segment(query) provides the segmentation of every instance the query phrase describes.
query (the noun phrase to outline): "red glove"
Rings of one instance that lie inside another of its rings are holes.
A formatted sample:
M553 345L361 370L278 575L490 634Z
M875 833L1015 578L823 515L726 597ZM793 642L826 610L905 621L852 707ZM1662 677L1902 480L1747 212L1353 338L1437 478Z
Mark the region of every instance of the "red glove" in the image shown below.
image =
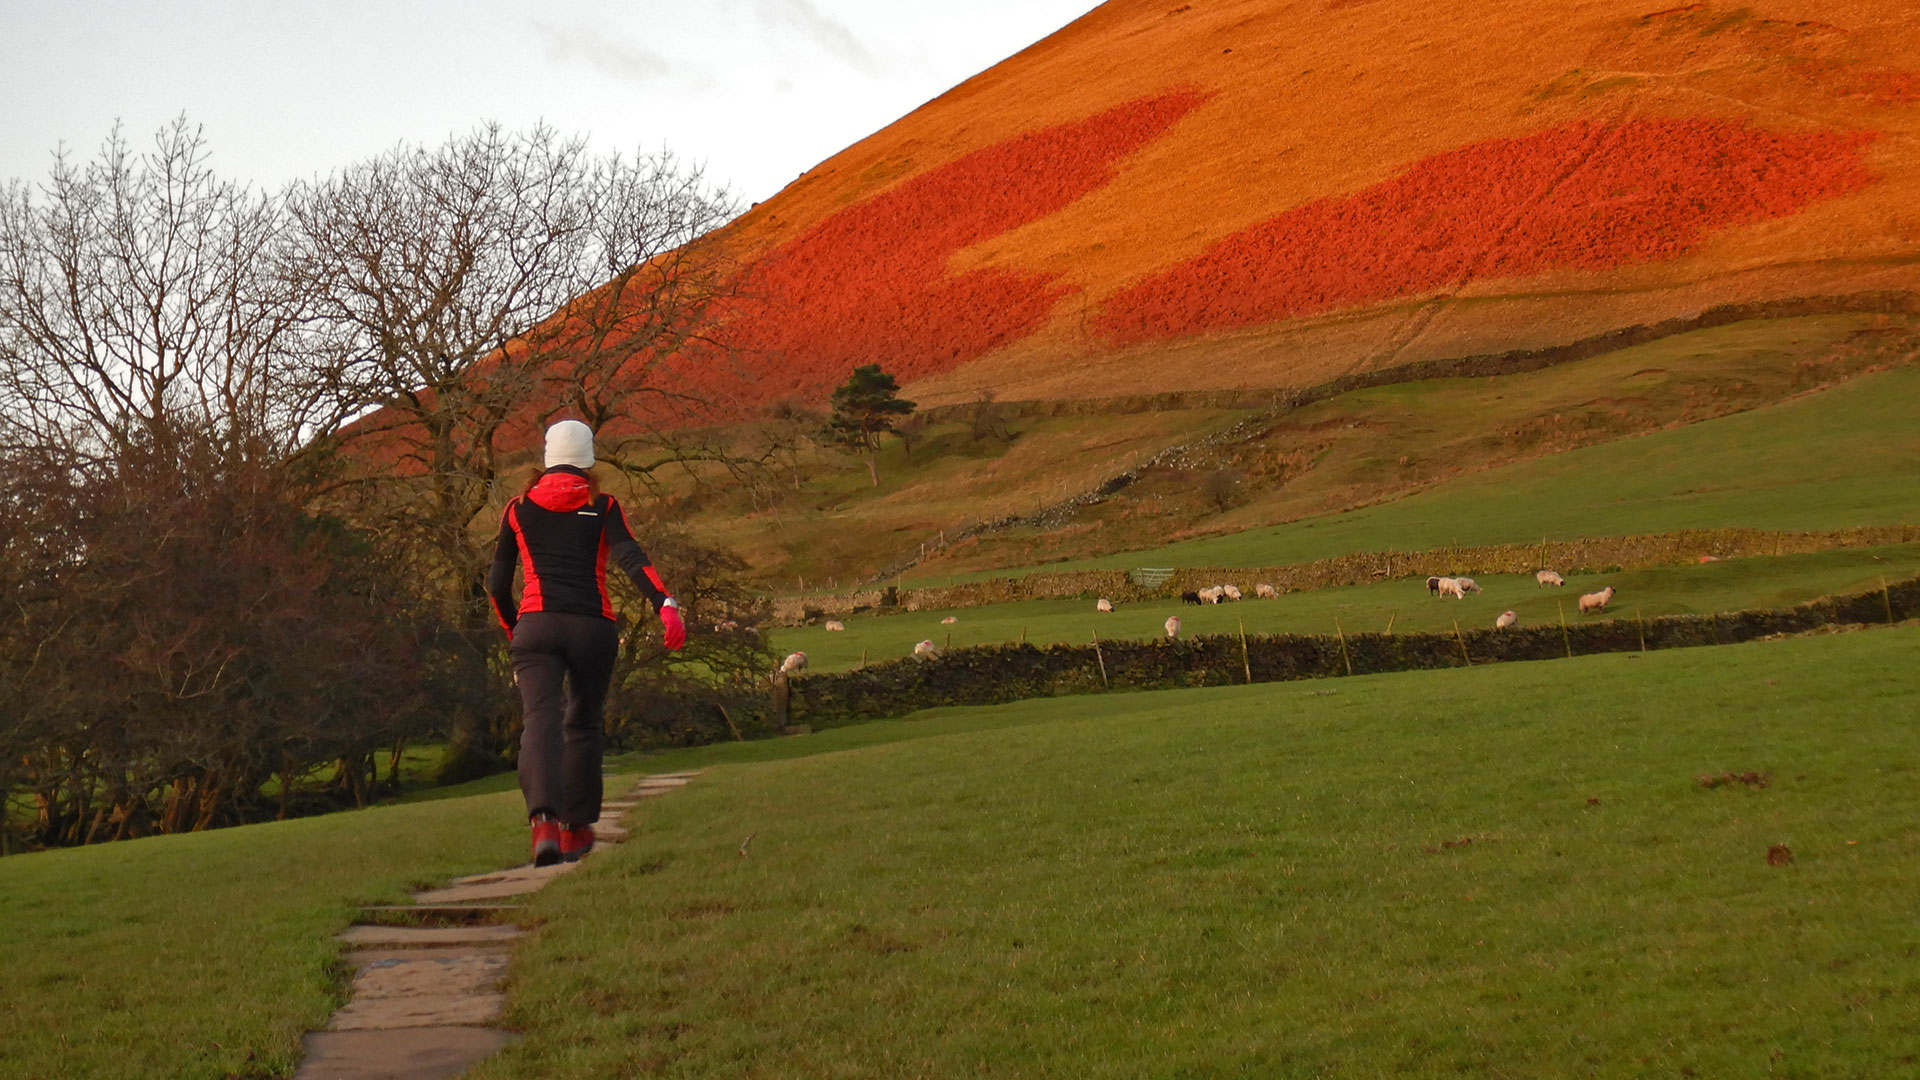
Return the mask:
M685 626L677 607L670 597L660 608L658 613L663 625L665 646L671 651L678 651L684 646L686 638Z

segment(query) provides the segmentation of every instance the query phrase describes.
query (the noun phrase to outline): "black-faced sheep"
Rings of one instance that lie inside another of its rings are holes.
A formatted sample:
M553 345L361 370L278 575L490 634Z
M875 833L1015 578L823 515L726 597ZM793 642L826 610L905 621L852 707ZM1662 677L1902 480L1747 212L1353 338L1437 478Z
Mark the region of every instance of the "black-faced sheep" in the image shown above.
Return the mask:
M1615 587L1609 586L1598 592L1587 594L1580 597L1578 604L1579 612L1583 614L1593 611L1603 611L1615 594Z

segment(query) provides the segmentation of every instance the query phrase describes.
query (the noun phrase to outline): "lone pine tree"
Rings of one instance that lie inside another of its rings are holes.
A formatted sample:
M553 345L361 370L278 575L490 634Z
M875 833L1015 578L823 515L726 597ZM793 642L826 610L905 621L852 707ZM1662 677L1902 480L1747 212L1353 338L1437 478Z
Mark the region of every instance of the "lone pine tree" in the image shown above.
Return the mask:
M916 403L899 398L897 379L882 370L878 363L856 367L847 382L833 391L827 433L835 443L864 456L874 487L878 485L877 458L878 440L881 435L893 431L896 419L909 415L916 409Z

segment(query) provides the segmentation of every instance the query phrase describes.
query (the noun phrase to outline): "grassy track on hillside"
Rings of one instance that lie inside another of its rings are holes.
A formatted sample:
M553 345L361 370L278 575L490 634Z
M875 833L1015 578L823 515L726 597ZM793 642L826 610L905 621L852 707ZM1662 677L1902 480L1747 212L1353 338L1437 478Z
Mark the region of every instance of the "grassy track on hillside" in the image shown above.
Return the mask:
M1618 591L1611 614L1629 617L1786 607L1822 596L1856 592L1920 574L1920 543L1573 576L1563 588L1542 590L1530 575L1481 575L1482 593L1461 601L1431 598L1421 578L1286 594L1276 599L1197 607L1181 605L1177 599L1123 605L1112 614L1098 614L1088 599L1046 600L844 619L845 632L828 632L817 626L781 629L771 638L779 649L807 651L810 670L831 671L906 656L920 639L960 647L1013 642L1086 644L1096 632L1104 639L1160 637L1168 614L1181 616L1184 635L1247 633L1329 634L1384 631L1391 624L1395 632L1446 631L1458 620L1462 627L1490 627L1500 611L1513 609L1523 625L1558 622L1563 607L1568 621L1578 621L1578 595L1612 583ZM1254 582L1248 575L1225 575L1251 598ZM939 621L950 614L959 621L947 626Z
M1357 551L1412 550L1571 538L1650 534L1696 528L1820 529L1920 521L1920 368L1902 368L1863 377L1783 404L1472 473L1413 496L1361 509L1127 553L952 578L1014 576L1041 569L1284 565ZM925 576L904 584L942 584L947 576Z
M338 1002L337 946L331 939L361 903L404 901L406 888L525 861L525 827L517 792L474 796L0 859L0 968L0 1076L27 1078L263 1077L290 1073L302 1032L323 1026Z
M712 766L697 783L649 806L630 843L534 899L547 923L517 964L510 1014L527 1039L478 1070L478 1076L1288 1076L1889 1075L1920 1055L1920 996L1912 899L1920 883L1920 628L1906 627L1721 648L1280 685L1057 700L957 711L753 747L712 747L659 762ZM1770 786L1701 788L1698 774L1767 773ZM1767 864L1774 844L1791 847L1791 865Z

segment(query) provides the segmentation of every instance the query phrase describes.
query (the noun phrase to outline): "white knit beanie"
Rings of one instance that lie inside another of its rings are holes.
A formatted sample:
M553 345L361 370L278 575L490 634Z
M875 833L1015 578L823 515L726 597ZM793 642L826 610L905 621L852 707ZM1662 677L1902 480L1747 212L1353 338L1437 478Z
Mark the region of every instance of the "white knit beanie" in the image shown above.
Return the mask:
M554 424L547 430L545 438L545 468L563 465L586 469L594 465L593 433L587 425L577 420L564 420Z

